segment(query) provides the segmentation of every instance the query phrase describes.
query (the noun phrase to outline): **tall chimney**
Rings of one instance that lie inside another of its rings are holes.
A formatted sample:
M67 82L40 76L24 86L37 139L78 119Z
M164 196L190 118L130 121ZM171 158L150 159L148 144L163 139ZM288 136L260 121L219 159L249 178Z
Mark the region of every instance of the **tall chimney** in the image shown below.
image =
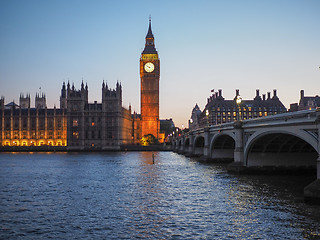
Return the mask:
M239 93L239 89L236 89L236 96L241 95Z
M267 100L266 99L266 95L264 94L261 96L263 97L263 101Z
M271 98L271 92L269 92L267 93L268 97L268 100L272 99Z
M258 98L259 94L259 89L256 89L256 95Z
M277 90L275 89L273 90L274 96L275 98L277 95Z
M304 97L304 90L301 90L300 93L300 98L303 99Z
M217 90L219 91L219 97L223 96L222 95L222 89Z

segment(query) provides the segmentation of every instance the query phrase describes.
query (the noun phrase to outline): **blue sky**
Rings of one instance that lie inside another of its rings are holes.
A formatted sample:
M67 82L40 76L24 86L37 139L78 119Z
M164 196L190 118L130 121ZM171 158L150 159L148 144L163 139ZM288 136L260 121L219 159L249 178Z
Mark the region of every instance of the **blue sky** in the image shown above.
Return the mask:
M239 88L242 99L253 99L257 88L262 93L271 92L276 88L280 99L288 108L291 103L299 101L299 91L304 88L306 95L320 95L320 1L303 0L217 1L64 1L1 0L0 8L0 95L5 97L5 102L18 101L20 93L30 93L33 106L35 94L39 89L46 94L48 107L59 106L60 91L63 81L69 81L79 87L83 78L89 87L89 101L101 101L101 86L103 78L111 88L119 81L123 84L123 105L127 108L130 102L133 109L140 113L140 92L139 57L144 47L148 24L149 13L152 17L152 26L161 66L160 89L160 118L173 118L177 126L186 125L192 109L197 102L202 110L212 90L222 89L224 98L231 99L235 94L235 89Z

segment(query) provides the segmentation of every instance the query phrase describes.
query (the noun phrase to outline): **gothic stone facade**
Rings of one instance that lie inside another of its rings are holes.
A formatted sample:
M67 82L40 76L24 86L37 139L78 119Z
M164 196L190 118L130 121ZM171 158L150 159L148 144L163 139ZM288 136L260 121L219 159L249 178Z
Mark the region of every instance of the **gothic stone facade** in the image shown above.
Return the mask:
M0 111L1 115L0 122L0 146L67 146L67 150L119 150L121 145L131 144L137 142L135 138L133 121L131 114L131 108L127 109L122 107L122 86L118 82L115 89L109 89L107 85L103 82L102 87L102 103L88 103L88 86L82 83L80 90L76 90L74 86L70 87L69 82L67 86L63 83L60 100L60 109L54 108L49 110L46 106L46 100L44 95L36 95L35 102L35 108L30 108L30 94L25 97L20 95L20 106L12 102L4 106L4 97L0 101Z
M126 109L122 107L122 86L118 82L115 89L109 89L107 85L103 81L102 88L102 103L88 103L88 86L82 83L80 90L75 89L75 87L68 84L67 88L63 84L61 95L61 108L66 107L67 111L67 145L69 150L88 150L92 149L99 150L119 150L121 145L134 143L132 126L131 109Z

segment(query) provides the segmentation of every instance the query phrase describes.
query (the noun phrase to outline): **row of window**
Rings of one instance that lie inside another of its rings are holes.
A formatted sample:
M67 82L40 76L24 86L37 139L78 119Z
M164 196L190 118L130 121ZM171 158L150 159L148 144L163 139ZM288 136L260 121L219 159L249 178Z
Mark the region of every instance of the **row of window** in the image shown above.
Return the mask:
M8 129L9 128L11 128L11 126L17 129L19 129L20 123L19 119L14 119L11 123L11 119L10 118L6 118L4 122L4 127ZM49 129L53 129L54 127L54 122L56 128L61 128L62 126L62 120L60 119L59 118L56 122L56 124L53 119L49 119L48 121L47 119L47 128ZM29 122L30 124L30 128L36 129L37 120L35 118L31 118ZM38 127L41 128L45 128L46 123L45 119L39 119L38 122ZM28 120L26 119L22 119L21 122L21 128L25 128L24 129L28 128ZM0 124L1 126L1 121Z
M242 111L270 111L268 112L281 111L279 112L286 110L279 107L254 107L252 110L252 107L240 107L239 109ZM216 107L218 108L213 107L212 106L211 111L222 111L224 112L229 111L227 112L233 111L233 112L237 111L237 108L232 108L232 111L229 107L228 109L224 108Z
M259 117L271 115L277 114L277 112L252 112L254 113L250 112L241 112L237 113L241 116L241 115L246 116L252 117L250 116L258 117L259 115ZM222 116L224 117L228 115L229 116L231 116L231 114L229 111L228 113L224 112L221 114L219 111L218 113L209 115L211 117L213 117L218 116L218 117ZM236 118L237 112L233 112L232 116Z
M4 134L4 139L46 139L55 139L55 138L59 139L63 137L64 136L63 131L57 131L55 135L54 132L50 131L46 132L48 133L46 135L44 131L37 132L39 133L37 135L36 132L30 132L30 134L27 134L29 133L24 131L20 134L18 131L14 131L11 135L11 131L5 131Z
M88 127L88 125L91 126L97 126L97 124L100 124L100 117L97 122L93 120L89 123L90 122L85 122ZM114 117L113 119L107 119L106 124L109 126L115 126L116 121L115 121ZM78 127L80 123L81 122L77 119L79 118L74 118L72 122L72 126L74 127Z
M202 118L200 121L200 125L211 124L218 124L231 122L237 119L237 114L235 113L234 112L232 116L228 114L228 117L226 114L222 114L222 115L218 113L217 115L213 116L212 115L206 119L207 118ZM269 114L266 112L255 112L252 114L251 112L247 113L245 112L243 113L239 112L239 118L242 120L250 119L260 117L266 116L274 114L278 114L277 113L273 113Z
M66 142L62 140L54 141L44 141L42 140L38 142L39 141L33 140L14 140L12 141L6 140L2 142L2 146L66 146Z
M101 131L85 131L85 139L102 139ZM113 139L114 137L114 133L116 132L109 130L106 135L107 139ZM73 131L72 134L72 138L75 140L79 139L79 132L77 131Z

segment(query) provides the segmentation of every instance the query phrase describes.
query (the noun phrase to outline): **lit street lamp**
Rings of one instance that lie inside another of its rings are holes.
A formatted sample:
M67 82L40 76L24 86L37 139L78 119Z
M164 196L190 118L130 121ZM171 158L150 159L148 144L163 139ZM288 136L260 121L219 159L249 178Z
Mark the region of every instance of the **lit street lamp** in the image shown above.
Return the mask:
M239 122L240 118L240 106L242 99L240 96L241 95L237 95L236 99L237 109L237 119Z
M207 126L209 126L209 120L208 122L209 114L209 110L207 108L206 112L207 122Z

